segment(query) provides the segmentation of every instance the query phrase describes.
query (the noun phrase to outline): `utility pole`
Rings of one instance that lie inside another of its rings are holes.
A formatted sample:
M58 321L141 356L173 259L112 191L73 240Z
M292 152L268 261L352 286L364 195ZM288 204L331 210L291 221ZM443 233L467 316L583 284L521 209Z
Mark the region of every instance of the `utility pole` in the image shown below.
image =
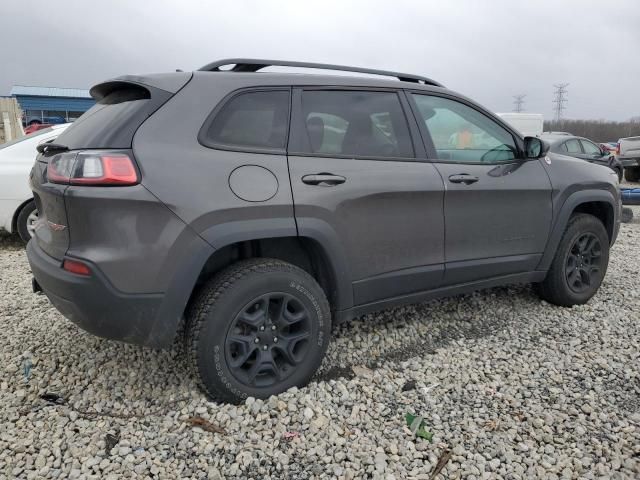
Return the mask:
M555 97L553 101L554 104L555 118L558 123L562 118L564 109L566 108L567 98L567 88L570 83L564 83L562 84L554 84L555 89L554 94Z
M524 106L523 108L524 103L524 99L526 96L526 94L519 94L513 96L514 100L514 102L513 102L515 106L514 111L515 112L519 113L524 111Z

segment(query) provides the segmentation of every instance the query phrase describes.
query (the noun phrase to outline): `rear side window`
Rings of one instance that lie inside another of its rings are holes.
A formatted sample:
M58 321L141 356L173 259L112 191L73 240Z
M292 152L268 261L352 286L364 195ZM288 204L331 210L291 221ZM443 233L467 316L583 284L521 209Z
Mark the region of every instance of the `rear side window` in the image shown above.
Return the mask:
M59 136L56 142L66 146L70 149L97 148L131 148L133 137L136 131L148 117L172 96L169 92L151 87L145 87L134 84L128 84L123 82L99 99L93 107L86 112Z
M302 96L302 111L305 124L303 130L308 135L308 153L314 153L330 155L361 157L413 157L414 153L406 119L397 94L392 92L336 91L303 91Z
M569 153L575 154L579 154L582 153L580 146L580 145L577 139L571 139L573 140L568 140L564 145L564 149Z
M215 148L219 146L240 149L244 148L274 150L284 150L287 138L289 115L289 90L274 90L272 91L258 91L242 93L229 100L205 126L201 139L204 144Z

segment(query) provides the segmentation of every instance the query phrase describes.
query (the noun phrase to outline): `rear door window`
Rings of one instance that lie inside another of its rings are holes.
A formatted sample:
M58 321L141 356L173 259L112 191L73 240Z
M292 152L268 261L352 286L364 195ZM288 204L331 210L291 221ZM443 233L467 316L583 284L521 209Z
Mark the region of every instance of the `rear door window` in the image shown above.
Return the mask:
M271 91L257 91L241 93L235 96L230 100L204 125L201 140L206 146L215 147L226 147L232 149L251 149L280 151L285 149L287 137L289 116L289 90L273 90Z
M577 139L572 139L565 142L564 147L569 154L581 154L582 152L579 142Z
M302 111L305 124L303 130L307 136L307 153L353 157L396 158L406 158L414 156L408 125L397 92L345 91L336 91L307 90L302 92Z

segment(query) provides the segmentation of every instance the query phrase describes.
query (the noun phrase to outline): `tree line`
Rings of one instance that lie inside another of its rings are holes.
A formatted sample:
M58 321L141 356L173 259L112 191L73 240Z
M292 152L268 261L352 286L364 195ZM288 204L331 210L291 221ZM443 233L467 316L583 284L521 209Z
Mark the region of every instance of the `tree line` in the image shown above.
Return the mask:
M553 120L544 121L544 131L561 131L570 133L577 136L588 138L595 142L601 143L608 142L616 142L621 138L633 136L640 136L640 117L635 117L629 121L621 122L590 120L568 120L563 119L559 121Z

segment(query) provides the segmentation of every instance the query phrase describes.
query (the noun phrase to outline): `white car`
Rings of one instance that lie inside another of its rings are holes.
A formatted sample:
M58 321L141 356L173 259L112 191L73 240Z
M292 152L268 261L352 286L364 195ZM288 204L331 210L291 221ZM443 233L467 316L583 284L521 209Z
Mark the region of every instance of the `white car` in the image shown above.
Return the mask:
M29 174L37 155L36 147L42 143L51 141L58 137L70 124L59 124L41 130L7 143L0 144L0 230L5 230L11 233L17 232L25 243L31 238L38 215L32 192L29 186Z

